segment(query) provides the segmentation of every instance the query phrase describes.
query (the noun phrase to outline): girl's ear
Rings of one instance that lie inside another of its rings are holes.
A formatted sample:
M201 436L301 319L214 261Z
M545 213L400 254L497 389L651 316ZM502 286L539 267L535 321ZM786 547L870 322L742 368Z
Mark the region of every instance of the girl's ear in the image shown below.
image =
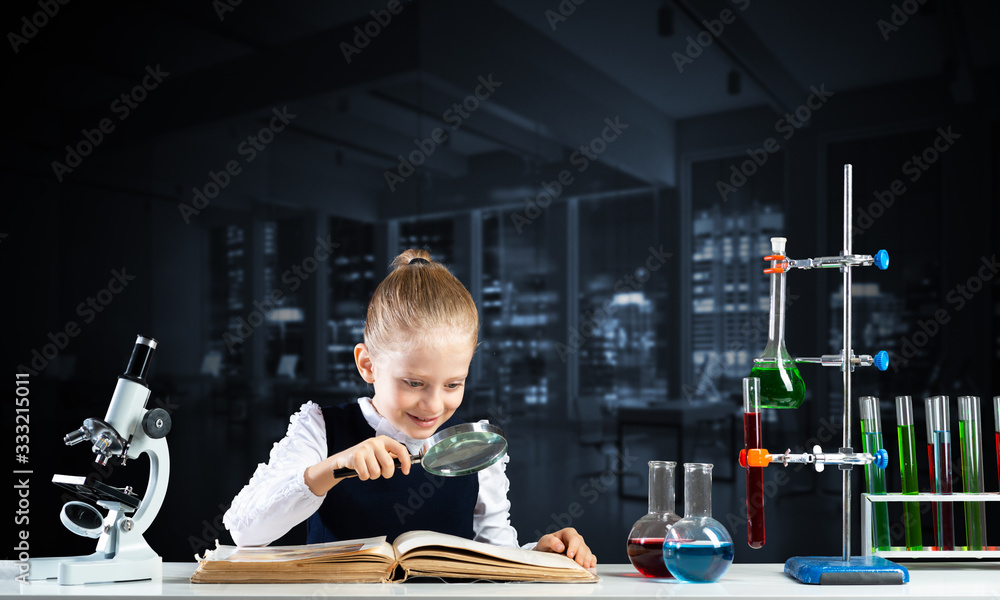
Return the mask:
M354 355L357 367L362 378L369 384L373 384L375 380L371 356L365 344L360 343L355 346Z

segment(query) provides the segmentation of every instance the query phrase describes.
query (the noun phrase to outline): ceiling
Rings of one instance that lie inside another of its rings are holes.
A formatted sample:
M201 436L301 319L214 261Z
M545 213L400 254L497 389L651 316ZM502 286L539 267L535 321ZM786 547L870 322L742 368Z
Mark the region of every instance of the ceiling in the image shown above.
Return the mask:
M242 124L266 122L269 107L289 105L298 116L273 155L274 165L368 191L386 192L386 176L438 128L449 134L420 169L418 190L433 186L452 194L476 184L499 198L506 184L513 198L571 165L574 152L603 132L616 117L630 126L582 176L578 192L649 185L675 186L676 125L679 120L763 106L781 114L803 103L814 85L842 92L930 78L946 78L957 103L983 100L975 72L1000 63L1000 50L991 27L1000 15L998 4L927 2L911 16L894 3L853 0L836 3L744 0L586 0L402 1L399 12L348 62L343 49L376 14L386 15L387 0L348 2L301 0L264 4L213 2L131 3L104 10L70 3L15 55L5 95L19 101L22 118L12 128L22 147L5 146L5 168L48 175L51 157L108 113L109 101L136 84L147 65L160 64L171 76L108 142L107 158L129 153L132 144L212 127L239 133ZM501 84L456 126L445 116L490 77ZM38 9L29 2L6 7L12 23Z

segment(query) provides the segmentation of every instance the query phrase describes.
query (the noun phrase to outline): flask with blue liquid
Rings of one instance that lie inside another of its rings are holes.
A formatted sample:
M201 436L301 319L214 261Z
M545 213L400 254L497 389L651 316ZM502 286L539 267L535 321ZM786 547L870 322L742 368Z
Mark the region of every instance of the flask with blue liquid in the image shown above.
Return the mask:
M702 463L684 463L684 494L685 516L667 532L663 550L665 566L676 579L684 582L699 583L715 582L724 575L733 561L734 549L731 536L722 524L711 516L711 472L714 465Z

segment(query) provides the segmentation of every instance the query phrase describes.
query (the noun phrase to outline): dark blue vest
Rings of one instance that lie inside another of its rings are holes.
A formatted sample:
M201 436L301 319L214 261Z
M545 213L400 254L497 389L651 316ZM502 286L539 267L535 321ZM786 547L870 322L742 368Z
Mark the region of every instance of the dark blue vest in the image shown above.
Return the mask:
M407 477L398 471L390 478L361 481L356 478L344 479L329 491L319 510L307 519L307 543L315 543L372 537L384 535L391 543L399 534L412 530L430 530L473 539L473 517L479 490L478 476L443 477L431 475L418 465L414 465ZM372 437L374 432L365 419L359 404L351 403L322 409L326 425L328 455L332 455ZM462 422L454 416L442 425L441 429Z

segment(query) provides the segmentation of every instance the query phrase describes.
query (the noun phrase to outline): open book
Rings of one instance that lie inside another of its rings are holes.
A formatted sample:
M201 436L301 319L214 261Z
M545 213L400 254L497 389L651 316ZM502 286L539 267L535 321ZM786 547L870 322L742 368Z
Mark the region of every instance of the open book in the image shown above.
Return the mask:
M244 547L220 546L205 553L191 578L192 583L315 583L319 582L356 583L402 581L412 577L498 581L563 582L596 582L600 578L564 555L491 545L433 531L412 531L400 535L391 546L381 537L308 545L268 547Z

